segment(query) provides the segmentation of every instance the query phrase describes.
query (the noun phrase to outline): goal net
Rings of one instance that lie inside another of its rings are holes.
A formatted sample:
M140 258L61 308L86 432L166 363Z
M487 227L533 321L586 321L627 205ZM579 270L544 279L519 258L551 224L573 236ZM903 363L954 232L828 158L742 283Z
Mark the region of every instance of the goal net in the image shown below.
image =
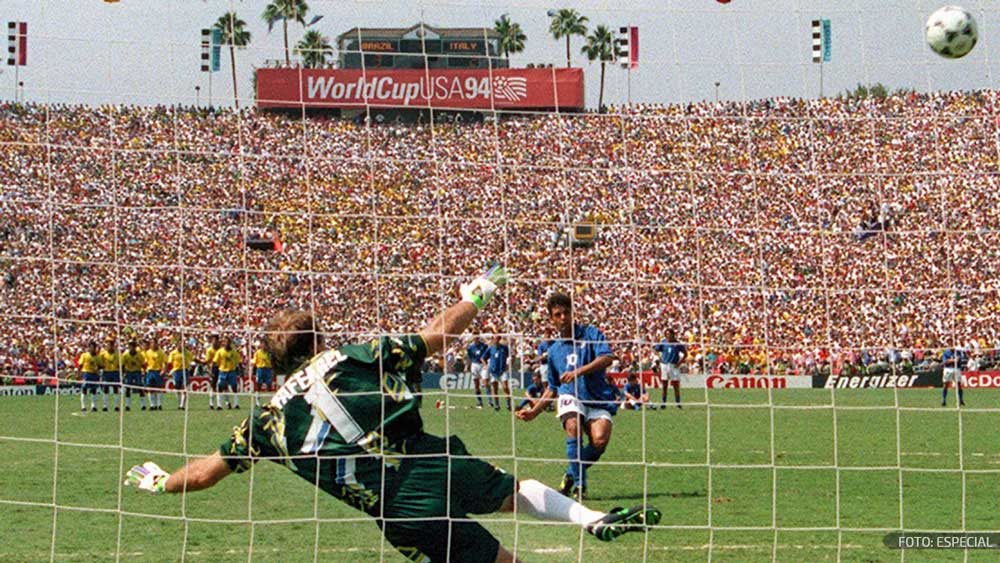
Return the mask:
M475 517L509 550L525 561L673 560L906 559L883 539L895 532L1000 533L995 504L998 334L998 118L988 14L970 2L981 27L978 49L959 61L940 59L922 44L926 2L857 3L749 2L586 3L570 15L542 4L273 2L107 2L8 1L9 60L0 77L0 475L0 561L111 560L404 561L369 518L273 463L261 463L205 492L147 497L123 486L127 468L151 459L168 470L213 452L273 388L261 387L254 363L262 324L280 309L311 311L331 346L414 332L458 297L458 286L498 262L513 276L463 338L422 365L422 413L428 434L459 436L472 454L516 475L557 487L567 468L565 433L552 412L528 424L514 416L539 363L538 344L557 337L544 302L555 291L571 295L575 320L600 327L616 356L608 377L623 388L634 374L645 405L620 407L605 455L589 469L585 504L598 510L650 504L665 514L659 526L601 544L578 528L505 513ZM496 387L472 374L466 348L475 335L511 348ZM240 353L234 390L217 393L206 349L213 335L228 338ZM665 387L658 343L684 344L676 388ZM164 351L162 396L147 376L153 342ZM173 360L189 366L186 410L170 373ZM962 374L968 394L947 383L952 367ZM143 354L140 368L127 368L132 341ZM106 370L103 351L120 355Z

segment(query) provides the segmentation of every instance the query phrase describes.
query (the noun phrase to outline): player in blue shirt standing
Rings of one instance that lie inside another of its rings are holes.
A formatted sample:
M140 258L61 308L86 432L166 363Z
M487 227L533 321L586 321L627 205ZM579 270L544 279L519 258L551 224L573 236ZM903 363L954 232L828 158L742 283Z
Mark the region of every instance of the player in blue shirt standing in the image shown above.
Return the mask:
M560 490L563 494L582 497L586 494L586 469L600 458L609 444L612 428L612 417L617 411L614 386L607 381L605 372L615 358L605 337L596 326L573 323L571 297L563 293L556 293L549 297L546 306L551 321L559 334L559 338L551 341L548 351L548 387L540 400L531 408L520 411L516 415L527 422L537 417L548 400L558 396L557 414L566 433L566 455L569 462L568 472L563 479ZM584 448L581 443L584 432L590 441Z
M502 343L499 336L494 336L492 343L488 348L483 357L484 362L487 362L490 385L492 392L491 405L496 411L500 411L500 398L499 389L501 382L507 399L507 410L511 411L511 400L509 384L508 367L508 363L510 355L509 347Z
M942 396L942 407L946 406L948 383L951 382L956 385L959 401L959 406L965 406L962 383L963 376L961 368L967 360L967 355L964 350L957 348L948 348L942 353L941 360L943 367Z
M662 395L662 407L667 408L667 390L668 384L674 388L674 396L677 407L681 409L680 388L680 374L679 365L687 357L687 349L685 345L677 341L676 331L669 329L665 340L655 345L654 350L660 353L660 363Z
M483 358L489 346L483 341L481 337L476 336L466 350L467 357L470 373L474 383L477 401L477 408L481 409L483 406L481 384L487 385L487 394L489 394L488 389L488 376L483 362ZM492 399L488 397L491 404Z

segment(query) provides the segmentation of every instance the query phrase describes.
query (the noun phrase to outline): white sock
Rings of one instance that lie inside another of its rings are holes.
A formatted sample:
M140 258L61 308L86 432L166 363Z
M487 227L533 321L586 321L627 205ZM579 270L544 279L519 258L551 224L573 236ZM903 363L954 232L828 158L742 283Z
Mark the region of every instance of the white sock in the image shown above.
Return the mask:
M131 396L126 396L125 399L125 404L126 408L130 408L131 404Z
M234 406L238 406L239 404L238 397L239 396L232 393L230 393L229 396Z
M604 517L606 513L591 510L576 501L561 494L538 481L529 479L520 481L515 501L516 511L526 513L540 520L576 523L582 527L594 522Z
M81 393L81 409L85 409L86 407L86 395L85 393Z
M103 392L101 393L103 406L105 408L109 407L108 406L108 394Z

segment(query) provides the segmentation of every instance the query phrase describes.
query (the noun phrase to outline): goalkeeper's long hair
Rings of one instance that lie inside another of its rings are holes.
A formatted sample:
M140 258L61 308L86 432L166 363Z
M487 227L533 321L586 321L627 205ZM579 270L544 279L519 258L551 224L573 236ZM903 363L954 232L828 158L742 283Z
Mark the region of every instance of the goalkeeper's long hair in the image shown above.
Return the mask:
M266 323L263 329L264 335L263 342L265 350L270 354L274 371L278 374L288 374L310 359L323 348L323 337L311 313L307 311L290 309L279 312Z

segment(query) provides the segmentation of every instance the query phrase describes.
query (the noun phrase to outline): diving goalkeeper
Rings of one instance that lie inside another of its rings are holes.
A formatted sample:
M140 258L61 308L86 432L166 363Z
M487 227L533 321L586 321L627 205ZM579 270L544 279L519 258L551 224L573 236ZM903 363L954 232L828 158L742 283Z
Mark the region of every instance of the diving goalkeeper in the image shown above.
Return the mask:
M498 266L461 287L462 300L435 317L418 334L384 338L324 351L321 335L311 315L301 311L282 311L264 326L264 342L277 373L292 373L267 405L258 408L240 424L213 455L199 459L170 474L151 462L129 469L125 483L153 493L181 493L209 488L231 473L245 471L262 458L281 464L340 500L372 516L388 541L408 559L415 561L509 562L515 558L483 527L467 515L517 511L544 520L577 524L599 539L607 542L626 532L642 530L658 523L662 514L652 507L616 508L607 513L592 510L533 479L519 480L491 464L471 456L460 439L454 436L445 439L424 433L419 409L421 400L410 392L407 382L418 377L424 358L443 349L447 335L449 342L463 333L508 277Z

